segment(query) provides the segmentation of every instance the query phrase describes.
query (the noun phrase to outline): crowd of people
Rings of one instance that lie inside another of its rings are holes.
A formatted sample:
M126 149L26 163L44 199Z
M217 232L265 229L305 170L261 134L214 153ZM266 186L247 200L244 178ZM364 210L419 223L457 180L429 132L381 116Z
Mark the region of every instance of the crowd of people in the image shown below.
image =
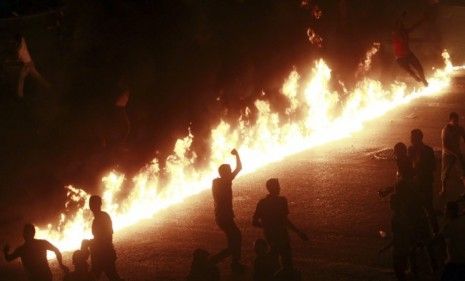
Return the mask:
M3 250L6 261L11 261L20 258L28 278L31 281L52 281L52 275L47 258L47 251L51 251L55 253L59 264L64 273L64 281L91 281L98 280L103 272L110 281L120 281L122 280L116 270L115 262L117 257L113 244L113 232L112 221L108 213L101 210L102 202L101 197L95 195L90 197L89 202L89 207L94 217L92 224L92 233L94 238L91 240L82 240L81 249L74 252L72 256L72 260L74 267L74 271L70 271L68 267L63 264L62 255L59 249L46 240L35 239L35 226L32 224L25 224L23 232L24 243L20 246L10 253L9 245L5 245ZM87 261L90 255L91 265L90 270Z
M397 165L397 180L395 185L379 192L381 197L390 196L392 241L381 252L391 248L395 275L399 281L407 280L408 268L413 275L418 276L417 257L419 250L424 249L429 257L431 272L441 276L442 281L465 280L465 221L460 205L465 199L461 198L447 203L444 214L446 223L441 228L438 219L438 212L434 206L434 173L437 166L433 148L423 143L423 134L420 129L411 130L411 147L398 142L393 149ZM60 268L65 272L64 281L83 281L98 280L103 273L111 280L122 280L117 271L115 264L117 257L113 244L113 231L111 217L101 209L103 200L94 194L89 201L89 206L94 216L92 227L93 240L82 240L81 249L74 252L72 256L74 271L70 271L63 263L59 249L47 241L35 239L35 226L27 223L23 230L24 244L11 252L8 244L3 248L6 261L10 261L20 258L30 281L52 281L52 275L47 259L47 251L55 252ZM278 178L270 178L265 185L269 194L257 203L256 209L252 216L252 225L262 229L264 238L257 239L254 244L256 257L253 263L253 277L255 281L301 280L299 271L294 266L289 234L289 230L296 233L304 242L308 240L306 233L300 229L288 218L289 212L287 199L280 195L280 184ZM237 149L231 152L236 158L236 166L234 170L225 163L218 168L219 177L213 180L212 193L215 206L215 220L218 227L226 235L227 245L221 252L211 255L207 249L196 249L193 253L191 268L187 277L187 281L220 281L219 263L231 256L231 270L233 274L241 275L247 270L242 260L242 234L234 220L232 182L243 167ZM459 117L457 113L451 113L447 124L442 131L442 143L441 196L449 191L451 172L458 163L465 174L465 161L460 149L461 139L465 140L465 131L459 124ZM393 50L397 63L416 80L428 86L422 65L409 46L409 33L424 20L408 28L404 23L405 14L401 15L392 33ZM24 80L30 76L47 89L51 86L38 71L29 52L26 40L21 34L17 36L17 56L21 66L17 89L17 97L24 98ZM123 128L115 138L121 143L126 142L131 128L126 109L130 96L129 86L125 79L121 79L118 84L118 95L113 103L115 119L119 120ZM446 245L448 256L444 265L436 246L442 242ZM102 146L106 147L111 137L102 132L99 136ZM347 1L339 1L341 6Z
M122 280L117 272L115 264L117 257L113 242L113 232L112 221L108 213L102 211L102 200L100 196L94 195L89 198L89 207L94 217L92 224L93 239L82 241L81 248L73 253L72 260L75 269L71 272L63 263L61 253L59 249L46 240L35 239L35 226L31 224L25 224L23 231L24 244L20 246L11 253L9 245L5 245L3 250L6 261L11 261L20 258L30 281L52 281L52 275L47 258L47 251L54 252L61 268L65 274L64 281L89 281L98 280L103 272L110 281L118 281ZM280 186L278 178L271 178L265 183L269 194L258 203L252 219L254 226L263 229L265 239L257 239L254 246L256 257L254 264L254 280L259 281L281 280L286 281L301 280L299 271L294 268L292 260L292 254L288 229L297 233L302 240L308 241L307 235L296 227L288 218L289 213L287 199L280 195ZM232 186L232 182L242 168L242 164L238 151L234 149L231 153L236 157L236 167L233 172L229 164L222 164L218 169L219 177L213 180L212 190L215 207L215 217L218 227L225 233L227 240L227 248L212 256L206 249L196 249L193 254L192 266L187 278L188 281L220 281L220 275L216 264L231 256L231 269L233 274L242 275L247 268L241 263L242 241L241 233L234 220ZM90 269L87 261L90 257L91 263Z
M272 178L266 181L267 196L258 202L252 221L253 226L263 229L264 239L258 239L254 246L257 256L254 262L254 280L260 281L265 280L300 280L299 273L293 266L289 234L289 229L297 233L302 240L308 241L307 235L296 227L288 218L289 213L287 199L280 195L280 186L278 178ZM214 280L220 280L220 278L204 279L216 264L231 255L231 269L234 274L241 274L245 271L245 267L241 262L242 235L234 220L232 182L242 168L242 164L238 151L234 149L230 152L236 157L236 167L233 172L229 164L222 164L218 170L220 177L213 179L212 190L215 208L215 219L218 227L225 233L227 240L227 247L210 258L207 250L199 249L195 250L191 271L187 281Z
M423 134L421 130L415 129L411 131L411 146L407 147L404 143L397 143L394 147L394 154L397 165L397 180L395 185L379 192L381 198L390 195L390 205L392 212L391 222L392 238L391 242L384 248L380 252L392 247L393 266L396 276L399 281L407 280L407 271L410 267L411 274L418 278L417 254L419 249L425 249L429 259L431 272L435 275L441 275L441 281L465 280L465 241L464 237L465 218L459 204L465 199L461 197L455 201L447 202L445 210L445 225L440 229L438 221L438 212L434 207L434 191L433 186L436 161L433 149L429 146L423 143ZM449 121L442 131L442 154L441 187L440 196L445 196L450 186L450 174L456 164L460 164L460 169L465 173L465 167L460 147L461 141L465 139L465 131L459 124L459 115L453 111L449 117ZM442 264L440 251L437 246L442 242L446 241L447 251L447 259L444 268Z
M465 281L465 218L461 205L465 200L465 195L446 204L442 228L438 221L438 212L434 206L434 173L436 169L436 161L433 149L423 142L423 132L419 129L413 129L410 136L411 144L408 148L404 143L396 143L393 152L397 166L397 179L395 185L379 191L380 198L390 196L392 241L379 252L392 248L392 255L394 272L399 281L407 280L408 270L418 278L419 274L417 260L419 250L423 249L428 255L431 273L441 277L441 281ZM102 199L94 194L89 200L89 207L94 217L92 224L93 240L83 240L81 248L73 253L72 260L75 269L71 272L63 263L60 251L48 241L35 239L35 227L31 224L26 224L23 231L24 243L12 252L7 244L4 248L4 255L7 262L20 258L30 281L51 281L52 276L47 259L47 251L55 252L60 268L65 272L64 281L85 281L98 280L103 273L112 281L122 281L116 269L115 262L117 257L113 244L113 230L111 217L102 210ZM252 217L252 225L262 229L264 237L256 240L254 246L256 257L253 263L253 277L255 281L287 280L301 280L300 272L294 267L290 242L289 230L293 231L304 241L308 240L307 235L290 221L287 199L280 195L280 184L278 178L270 178L265 185L269 194L257 203L256 209ZM191 268L187 277L187 281L220 281L220 273L218 264L231 256L231 270L234 275L241 275L247 270L241 260L242 246L241 232L234 220L232 185L235 178L242 169L241 157L236 149L230 152L237 159L234 171L229 164L222 164L218 169L219 177L212 181L212 192L215 210L214 214L217 226L226 235L227 245L225 249L212 256L206 249L196 249L193 253ZM459 125L459 115L453 111L449 117L449 121L442 131L442 143L441 196L449 192L451 172L457 163L465 175L465 162L459 145L465 138L465 129ZM438 245L444 245L447 250L447 260L443 262ZM87 262L89 255L91 262L90 269Z

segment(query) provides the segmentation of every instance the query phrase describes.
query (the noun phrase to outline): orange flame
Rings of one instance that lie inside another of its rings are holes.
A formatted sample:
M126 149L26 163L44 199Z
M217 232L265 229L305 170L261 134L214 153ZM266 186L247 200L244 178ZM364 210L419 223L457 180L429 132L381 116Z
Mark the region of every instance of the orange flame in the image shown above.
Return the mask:
M309 42L313 45L317 46L319 48L323 47L323 38L319 35L311 28L309 27L307 30L307 34Z
M365 57L363 61L359 63L357 71L355 75L356 79L357 78L366 74L371 69L372 59L377 53L382 45L378 42L374 42L368 51L366 52Z
M161 210L181 202L190 196L209 188L212 180L216 175L216 168L229 157L231 148L236 148L240 151L244 165L244 173L249 173L269 163L278 161L289 155L326 143L349 136L363 128L364 123L382 115L394 108L420 97L436 95L447 88L454 69L446 50L443 54L446 65L443 69L438 69L429 80L429 86L421 89L409 89L405 83L395 82L385 87L379 81L368 79L362 79L343 102L339 98L339 94L330 89L331 70L323 60L316 61L312 72L304 79L296 70L292 71L282 87L282 93L289 101L289 105L284 116L272 111L269 103L260 99L254 103L259 115L254 125L247 122L245 116L241 117L236 128L223 121L212 130L211 155L208 167L199 171L192 167L197 155L189 153L193 137L190 135L177 141L173 153L168 157L164 174L167 179L166 183L160 184L160 169L156 158L131 179L127 179L124 175L113 172L102 178L104 209L112 216L115 232L152 216ZM58 223L39 229L37 236L46 238L65 251L77 249L82 239L91 238L89 211L86 204L89 195L83 190L68 185L68 201L66 206L74 210L62 214ZM129 193L121 203L117 198L124 184L132 186Z

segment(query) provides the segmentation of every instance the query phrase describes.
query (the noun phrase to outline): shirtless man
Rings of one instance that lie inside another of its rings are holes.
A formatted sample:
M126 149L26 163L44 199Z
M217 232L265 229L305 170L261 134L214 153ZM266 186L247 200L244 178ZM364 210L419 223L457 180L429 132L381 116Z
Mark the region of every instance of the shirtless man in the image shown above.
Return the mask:
M236 157L236 167L234 171L231 171L230 165L226 164L221 165L218 170L220 177L213 180L212 187L212 191L215 208L215 218L218 226L226 235L228 243L228 247L224 250L222 252L224 256L232 256L231 268L234 273L241 273L245 270L241 262L240 264L242 239L241 233L234 220L234 216L232 200L232 182L242 168L242 165L238 151L235 149L230 152Z
M392 39L394 55L395 55L397 63L413 77L416 81L421 82L426 86L428 86L428 83L425 77L424 71L422 66L419 60L411 50L409 44L409 34L424 21L422 20L410 27L409 28L405 27L403 22L405 17L406 13L404 12L396 23L396 26L392 33Z
M6 261L11 262L19 257L30 281L52 281L52 275L47 258L47 251L51 251L55 253L58 262L61 268L65 273L69 271L67 267L63 264L61 252L56 247L46 240L35 239L35 227L31 224L26 224L23 229L23 237L25 242L11 253L9 253L10 251L9 245L5 245L3 250Z
M453 111L449 116L449 121L446 125L442 130L441 139L442 137L442 167L441 176L442 186L441 195L447 191L447 182L448 182L451 170L452 170L457 162L459 163L462 171L462 177L465 170L465 163L460 147L461 139L465 140L465 132L464 128L459 125L459 115Z

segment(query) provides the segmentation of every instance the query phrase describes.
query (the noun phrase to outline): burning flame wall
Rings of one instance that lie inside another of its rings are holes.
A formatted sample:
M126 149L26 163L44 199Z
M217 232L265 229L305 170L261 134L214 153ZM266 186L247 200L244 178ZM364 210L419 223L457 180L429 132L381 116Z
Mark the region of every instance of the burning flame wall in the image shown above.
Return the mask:
M429 88L411 89L404 83L396 82L389 85L383 85L379 82L368 78L361 80L344 101L340 100L340 93L330 90L331 70L323 60L315 61L312 72L303 76L296 71L292 71L282 87L282 94L290 102L284 116L272 111L269 102L258 100L254 103L258 113L256 121L249 123L247 110L240 119L237 127L233 128L227 122L222 122L212 131L211 156L208 167L201 170L193 168L196 155L188 152L193 141L191 135L177 141L173 152L168 158L161 183L161 172L156 158L131 179L113 171L102 179L104 208L113 218L114 227L116 231L144 219L153 217L160 210L181 202L190 196L209 188L212 180L216 175L217 167L227 159L231 159L230 152L232 148L238 148L244 164L244 173L249 173L271 162L279 161L284 157L315 146L346 137L362 129L365 122L380 116L392 109L419 97L435 95L448 87L451 74L454 70L447 52L444 52L445 68L436 70L429 80ZM67 251L79 248L81 240L91 237L90 229L91 217L86 203L89 196L85 191L68 185L68 200L65 213L61 214L59 221L39 230L37 235L48 239L62 250ZM123 200L118 200L124 186L130 190Z

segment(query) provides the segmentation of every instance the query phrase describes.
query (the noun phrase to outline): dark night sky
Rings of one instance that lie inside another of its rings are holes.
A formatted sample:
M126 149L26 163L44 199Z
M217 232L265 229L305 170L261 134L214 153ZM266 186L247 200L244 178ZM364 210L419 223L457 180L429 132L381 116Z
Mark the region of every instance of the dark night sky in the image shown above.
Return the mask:
M96 186L103 171L115 166L131 175L155 156L164 158L174 145L175 139L186 135L190 126L194 136L194 149L201 155L208 156L208 141L210 129L221 119L235 120L246 106L252 106L263 89L268 94L264 96L279 110L280 101L277 94L283 81L293 67L304 71L313 59L319 56L325 57L335 70L335 75L344 80L350 80L361 57L372 42L386 40L395 17L405 7L418 12L424 9L425 1L370 1L366 0L350 1L347 17L348 25L342 25L337 1L318 1L324 16L318 21L311 17L310 9L300 8L300 1L288 0L221 1L211 0L112 1L69 0L63 1L41 1L42 6L33 1L11 1L8 8L3 1L0 29L2 47L1 59L4 63L0 69L2 100L1 120L4 135L1 149L2 193L24 198L45 190L52 195L62 196L62 185L76 183L88 187ZM17 66L14 62L14 46L11 42L16 33L22 33L28 41L30 50L37 67L54 87L48 92L27 81L25 98L19 101L15 96ZM127 108L132 130L123 150L114 138L121 129L114 118L114 99L125 87L131 91L131 97ZM328 43L320 50L309 44L306 35L306 30L311 25ZM22 15L19 19L10 16L5 7ZM391 62L392 57L380 55L380 60ZM101 135L108 141L106 147L102 147Z

